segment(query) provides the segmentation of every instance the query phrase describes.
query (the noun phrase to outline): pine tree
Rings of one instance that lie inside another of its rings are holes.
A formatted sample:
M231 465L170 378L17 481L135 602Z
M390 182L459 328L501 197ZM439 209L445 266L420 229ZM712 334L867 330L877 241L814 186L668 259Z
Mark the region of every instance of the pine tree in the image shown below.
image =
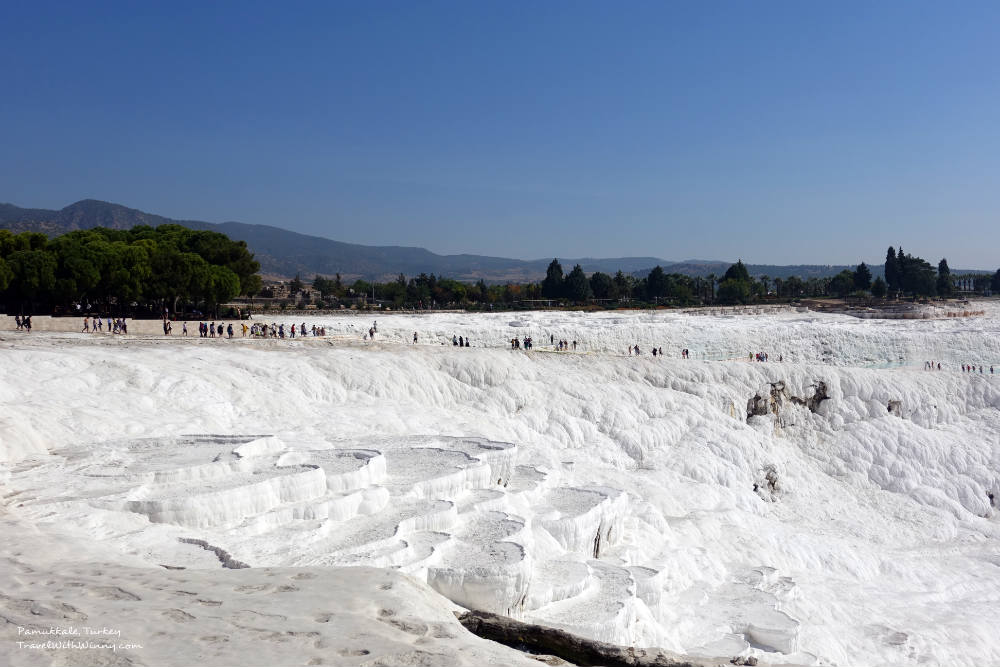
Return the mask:
M649 297L654 298L666 296L667 288L667 281L663 268L658 265L652 269L647 277L647 293Z
M548 298L560 298L563 293L563 271L561 266L557 259L553 259L547 269L546 277L541 285L542 295Z
M749 303L753 282L747 269L740 259L739 261L728 268L720 282L717 295L720 302L727 303Z
M861 290L866 291L870 289L871 285L871 271L863 261L857 266L853 276L853 282L855 290Z
M749 273L745 266L740 258L737 263L730 266L724 275L722 280L733 280L744 281L749 284L751 280Z
M618 270L613 279L617 296L626 298L627 300L631 295L632 282L630 277L625 275L621 270Z
M580 265L578 263L567 276L565 280L564 287L565 296L571 300L577 302L584 301L590 298L592 294L590 283Z
M592 274L590 278L590 285L594 297L601 299L612 298L615 294L615 284L613 278L609 275L599 271Z

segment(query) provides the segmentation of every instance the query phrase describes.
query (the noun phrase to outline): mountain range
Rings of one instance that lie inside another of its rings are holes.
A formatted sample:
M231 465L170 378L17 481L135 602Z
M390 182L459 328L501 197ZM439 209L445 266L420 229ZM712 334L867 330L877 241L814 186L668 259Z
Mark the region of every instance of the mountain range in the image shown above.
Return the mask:
M525 260L468 254L440 255L420 247L359 245L303 234L273 226L232 222L214 223L190 220L176 220L107 202L87 198L59 210L24 208L0 202L0 227L16 232L35 231L53 237L75 230L101 226L116 229L126 229L140 225L178 224L195 229L217 231L237 240L244 240L260 262L265 278L312 277L317 274L329 276L340 273L344 279L387 280L401 273L407 276L429 273L465 281L484 280L488 282L528 282L542 279L552 258ZM695 276L722 275L732 262L704 260L670 261L654 257L559 259L565 272L578 263L586 273L601 271L612 274L620 270L627 274L644 275L657 264L667 272ZM767 275L773 278L797 275L804 278L834 275L849 266L827 265L795 265L787 266L746 264L752 275ZM881 273L882 267L871 266L873 273Z

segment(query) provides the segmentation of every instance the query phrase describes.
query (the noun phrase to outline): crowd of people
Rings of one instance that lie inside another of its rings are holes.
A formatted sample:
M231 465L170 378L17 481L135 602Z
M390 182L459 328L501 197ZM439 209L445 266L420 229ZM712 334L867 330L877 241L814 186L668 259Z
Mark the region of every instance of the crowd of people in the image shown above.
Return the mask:
M314 324L308 327L305 322L297 325L254 323L250 325L242 321L238 325L243 337L284 339L310 336L323 338L327 335L326 328ZM95 317L84 316L82 333L101 333L105 331L115 334L128 334L127 318ZM232 323L198 322L199 337L232 339L236 332ZM556 342L554 335L550 335L550 342L556 351L577 351L578 341L561 339ZM532 336L526 335L520 338L514 337L510 339L511 350L533 350ZM995 374L995 367L964 363L960 365L962 373ZM15 315L16 330L30 332L32 327L30 315ZM452 345L458 347L471 347L471 340L468 336L452 335ZM751 353L746 358L752 362L769 362L768 352ZM924 370L943 370L942 361L924 361ZM172 335L173 324L168 317L163 316L163 335ZM365 336L365 340L374 340L377 330L377 321L372 323ZM636 344L627 348L627 356L640 356L643 350ZM663 348L653 346L650 351L653 357L663 357ZM679 353L682 359L690 359L690 349L682 348ZM188 336L188 323L183 321L182 336ZM419 339L418 332L414 331L412 337L413 344L417 344ZM780 354L777 361L784 360Z
M967 364L962 363L960 366L963 373L974 373L985 374L983 365ZM929 361L924 361L924 370L942 370L942 366L941 362ZM988 369L989 374L993 375L995 373L994 366L990 365Z
M628 355L630 356L634 355L639 357L641 354L641 349L638 344L637 344L628 348ZM654 357L659 356L663 357L662 347L656 347L654 346L651 351L651 352Z
M124 335L128 333L126 318L116 318L106 317L108 333L119 334ZM104 319L100 317L94 317L92 320L88 317L84 317L82 332L87 333L98 333L104 330L103 326Z
M199 322L199 336L203 338L224 338L227 331L226 326L220 322L217 326L214 321L210 323L204 322ZM231 322L228 326L228 338L232 338L234 333ZM186 335L186 321L184 324L183 335Z
M293 323L288 329L283 323L279 324L273 323L269 325L265 323L256 323L248 327L244 323L243 328L243 336L249 335L255 338L276 338L280 339L312 336L317 337L326 335L326 331L325 327L313 325L309 328L304 322L297 326Z
M242 320L238 325L242 337L265 338L289 338L312 336L326 336L326 328L313 325L308 328L304 322L299 325L292 324L290 328L286 328L285 324L272 323L269 325L265 323L254 323L249 325ZM198 325L199 337L206 338L232 339L235 335L237 330L231 322L227 324L201 321ZM171 335L173 326L168 320L164 319L164 335ZM182 336L189 336L187 322L182 323Z

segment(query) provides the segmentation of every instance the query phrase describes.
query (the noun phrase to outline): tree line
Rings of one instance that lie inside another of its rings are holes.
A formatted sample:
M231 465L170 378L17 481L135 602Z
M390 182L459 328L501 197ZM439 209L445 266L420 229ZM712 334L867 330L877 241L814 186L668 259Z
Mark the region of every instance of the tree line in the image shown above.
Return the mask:
M7 230L0 230L0 301L8 312L76 312L76 308L112 314L162 313L164 306L173 312L181 308L204 308L206 313L239 295L254 296L261 289L260 266L243 241L234 241L218 232L192 230L174 223L156 227L138 226L124 231L100 227L72 232L50 239L45 234L29 232L14 234Z
M180 308L202 308L208 313L235 297L274 296L262 286L258 264L244 242L231 240L222 233L192 230L172 223L157 227L139 226L125 231L99 228L76 231L51 239L40 233L0 231L0 302L8 312L72 312L75 303L103 313L162 313L164 306L174 313ZM826 278L752 276L740 259L721 276L694 277L665 271L658 265L644 276L595 272L588 276L578 264L565 274L557 258L551 261L542 282L487 284L482 280L470 283L424 273L408 278L402 274L390 282L345 281L340 277L314 276L311 287L321 294L316 306L334 305L340 300L369 298L398 307L429 308L448 306L485 307L495 304L505 307L569 304L646 305L744 304L768 300L822 297L950 296L957 290L982 292L989 288L1000 294L1000 273L952 276L946 259L941 259L936 269L927 261L890 246L887 252L884 275L875 277L866 263ZM306 287L298 275L290 284L292 299Z
M1000 293L1000 269L993 275L953 276L945 258L939 262L937 270L923 259L890 248L895 260L887 263L886 276L874 276L872 269L863 262L832 277L801 277L771 278L766 275L753 277L740 259L721 276L711 274L702 278L667 272L657 265L644 278L618 272L614 276L599 271L587 276L579 264L566 274L557 258L551 262L542 281L523 284L512 283L487 285L481 280L472 284L426 274L408 278L401 274L393 281L382 283L358 280L348 285L338 273L334 279L316 275L311 286L321 294L320 306L347 298L369 298L398 307L428 308L446 306L481 307L495 304L505 307L572 304L643 305L747 304L769 300L852 296L864 298L951 296L959 283L964 290L982 292L988 289ZM290 287L293 295L305 286L297 276Z

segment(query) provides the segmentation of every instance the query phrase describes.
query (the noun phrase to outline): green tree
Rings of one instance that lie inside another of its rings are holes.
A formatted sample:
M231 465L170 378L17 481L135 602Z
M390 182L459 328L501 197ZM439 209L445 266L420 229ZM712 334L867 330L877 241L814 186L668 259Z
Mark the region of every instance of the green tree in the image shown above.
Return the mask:
M731 265L725 273L718 287L717 300L722 303L749 303L752 294L753 282L746 267L740 259L736 264Z
M589 281L578 263L566 277L564 290L567 297L574 302L581 302L590 298L592 293Z
M930 296L936 293L936 273L933 267L924 259L903 253L900 247L896 258L899 274L898 287L904 292L922 296Z
M3 259L16 250L23 249L18 247L19 243L17 235L6 229L0 229L0 259Z
M13 272L8 264L1 255L0 258L0 293L7 289L13 277Z
M607 299L614 298L615 292L615 284L613 278L609 275L599 271L592 274L590 278L590 282L591 290L595 298L602 299Z
M752 280L746 267L742 262L743 261L739 259L737 263L730 266L725 273L722 280L733 280L744 281L749 284Z
M845 269L831 279L829 287L830 291L842 298L846 296L855 289L855 273Z
M952 292L953 288L951 274L946 258L942 258L939 263L937 272L936 289L938 294L942 296L949 296Z
M213 288L211 266L204 258L194 252L180 253L178 258L183 267L182 272L185 282L177 288L184 298L199 301L203 300L207 303L211 303L213 299Z
M56 284L56 272L57 264L54 254L35 248L34 250L19 250L12 253L7 257L7 263L12 274L10 281L10 287L16 296L25 301L34 302L50 295Z
M884 269L885 282L888 290L895 291L899 289L899 278L900 271L895 249L890 245L887 251Z
M627 299L631 297L631 291L634 285L634 279L630 276L625 275L621 270L618 270L615 275L613 280L615 285L615 291L618 297Z
M880 275L872 282L871 289L872 295L877 298L884 298L888 291L887 285L884 279Z
M746 280L741 280L729 278L722 281L718 286L716 299L721 303L732 304L740 303L745 304L749 302L750 298L750 282Z
M662 268L657 265L651 270L646 279L646 289L647 297L654 300L658 298L666 296L668 291L668 280Z
M112 293L118 298L120 306L142 298L148 280L152 274L148 245L137 243L130 245L123 242L115 244L115 250L119 257L119 266L113 274Z
M549 298L560 298L563 294L564 283L562 267L557 259L553 259L547 269L546 276L542 284L542 296Z
M241 280L241 293L245 296L251 298L259 293L262 287L262 280L260 275L256 274L245 277L247 278Z
M866 291L870 289L871 287L872 274L868 266L862 261L856 268L853 274L853 283L854 289Z
M794 299L802 296L804 289L804 284L801 278L797 276L789 276L785 282L785 289L788 296Z
M231 270L225 266L213 265L210 267L211 283L211 288L210 301L211 309L217 311L218 305L227 302L239 294L240 288L239 277Z

